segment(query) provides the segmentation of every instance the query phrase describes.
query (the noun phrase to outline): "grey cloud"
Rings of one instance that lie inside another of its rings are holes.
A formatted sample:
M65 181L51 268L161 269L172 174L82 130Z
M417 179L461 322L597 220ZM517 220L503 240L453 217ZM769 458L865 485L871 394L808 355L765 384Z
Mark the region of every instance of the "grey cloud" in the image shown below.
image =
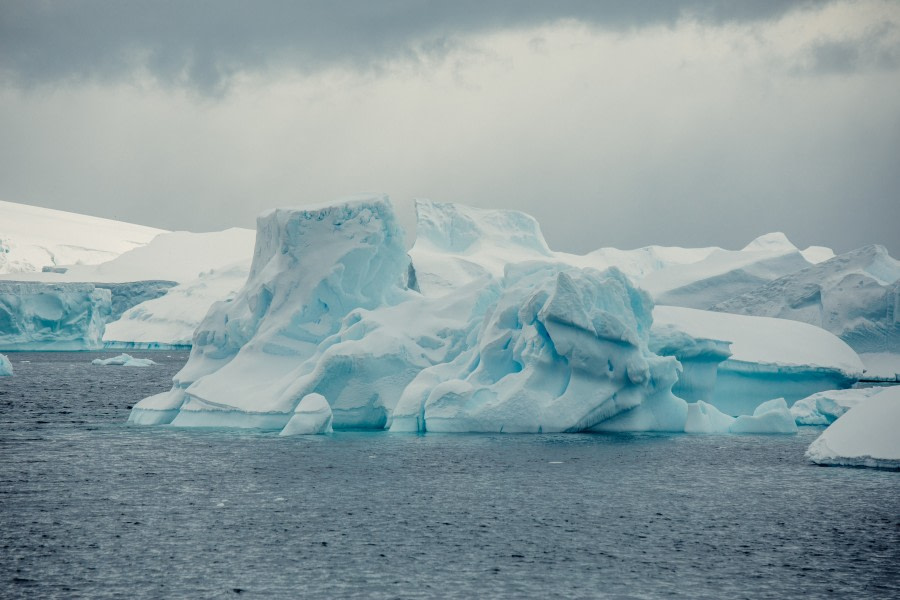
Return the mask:
M130 76L137 69L145 69L164 84L185 85L210 93L223 90L236 72L286 66L305 73L340 64L369 69L385 58L414 58L420 53L442 53L455 36L504 28L532 26L568 18L611 29L628 29L661 24L673 24L684 17L715 23L772 19L812 3L787 0L717 0L647 0L634 2L577 0L549 2L541 0L458 0L453 2L412 0L330 2L275 0L256 2L223 0L132 2L84 0L53 1L13 0L0 4L0 67L20 85L37 85L65 80L111 80Z
M805 49L793 72L804 75L843 74L872 69L894 70L900 68L900 27L891 22L886 22L869 29L864 35L854 38L818 40Z

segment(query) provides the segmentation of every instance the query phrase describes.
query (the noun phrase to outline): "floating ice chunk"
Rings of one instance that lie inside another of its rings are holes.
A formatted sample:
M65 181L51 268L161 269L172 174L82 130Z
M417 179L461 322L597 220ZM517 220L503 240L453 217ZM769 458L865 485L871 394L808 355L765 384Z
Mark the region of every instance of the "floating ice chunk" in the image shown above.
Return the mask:
M281 436L320 434L332 432L332 411L328 402L322 395L314 393L303 397L290 420L280 433Z
M887 468L900 470L900 386L891 386L852 408L830 425L808 448L806 455L812 462L823 465Z
M92 361L92 365L111 366L140 367L146 367L157 364L155 361L147 358L136 358L124 353L115 357L104 359L95 359Z
M874 395L888 388L878 387L870 387L841 390L830 390L817 393L795 402L790 409L795 420L798 425L829 425L850 409Z
M4 355L0 353L0 376L9 376L13 375L13 368L11 363L8 358Z
M752 416L746 415L738 416L728 429L733 433L797 433L797 426L784 398L778 398L762 403L757 407Z
M726 433L730 431L731 426L734 422L735 418L724 414L712 405L702 401L699 401L688 404L687 418L684 428L685 433Z

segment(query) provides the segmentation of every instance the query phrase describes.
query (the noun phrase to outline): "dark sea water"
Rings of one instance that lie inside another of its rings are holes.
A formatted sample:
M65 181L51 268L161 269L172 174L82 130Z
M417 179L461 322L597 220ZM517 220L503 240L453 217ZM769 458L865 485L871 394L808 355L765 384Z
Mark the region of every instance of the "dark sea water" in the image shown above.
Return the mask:
M134 352L162 363L147 369L91 366L98 353L11 354L16 376L0 380L0 598L330 597L401 598L459 597L616 598L900 598L900 472L812 467L802 454L821 429L806 428L797 436L581 435L403 435L365 432L286 438L255 432L181 430L125 425L129 407L144 396L163 390L188 356L182 352Z

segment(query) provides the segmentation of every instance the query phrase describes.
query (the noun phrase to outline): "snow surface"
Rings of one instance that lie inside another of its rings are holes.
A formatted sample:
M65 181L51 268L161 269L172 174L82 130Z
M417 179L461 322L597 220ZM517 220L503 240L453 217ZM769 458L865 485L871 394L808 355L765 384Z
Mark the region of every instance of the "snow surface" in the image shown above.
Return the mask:
M103 359L95 359L92 361L92 365L109 366L142 367L146 367L157 364L153 360L146 358L136 358L124 353L114 357Z
M812 462L823 465L870 467L900 469L900 386L892 386L876 394L848 411L828 427L808 448L806 455Z
M891 382L895 381L900 382L900 353L862 353L859 355L864 365L865 369L864 379L869 380Z
M13 368L11 363L6 355L0 354L0 376L9 376L13 375Z
M753 289L782 276L810 266L803 254L781 233L771 233L757 238L740 251L716 249L699 261L681 265L673 265L649 274L639 282L640 286L649 292L658 304L707 309L718 303Z
M93 265L108 261L130 250L147 244L164 230L95 217L15 203L0 201L0 274L40 273L42 268L76 264Z
M103 342L106 347L158 348L191 346L193 335L213 303L232 299L245 283L251 265L249 259L201 274L198 278L171 288L164 296L138 304L121 315L119 319L107 324L103 336Z
M727 314L680 307L656 306L653 313L654 320L651 345L656 351L679 358L689 379L682 382L681 396L689 399L709 401L729 415L751 414L761 402L781 396L790 403L818 391L851 386L861 377L863 366L858 356L850 347L832 334L820 328L790 320Z
M827 261L784 276L758 288L719 303L713 308L717 311L792 319L816 325L830 331L844 340L860 353L891 352L900 353L900 261L891 258L883 246L871 245L835 257Z
M871 387L867 388L856 388L840 390L830 390L817 393L795 402L790 411L798 425L829 425L850 409L874 395L889 388L883 387Z
M174 378L172 390L140 401L129 416L132 423L255 428L293 433L313 432L324 426L324 407L299 409L306 398L324 398L335 428L389 428L393 431L685 431L689 404L671 392L680 372L676 358L658 356L648 348L653 302L620 271L572 266L548 250L535 221L525 214L419 202L420 235L408 259L390 202L384 197L357 197L331 205L270 211L260 216L252 266L244 285L231 301L215 303L196 332L190 361ZM771 430L783 429L781 423L769 417ZM711 341L725 358L724 342ZM720 414L719 420L733 423L735 419Z
M224 267L239 261L247 261L252 254L255 237L253 229L232 228L220 232L197 233L180 231L161 233L145 245L137 247L101 264L72 266L62 273L34 273L10 275L4 278L28 281L69 282L128 282L150 280L161 280L182 283L194 280L203 272Z

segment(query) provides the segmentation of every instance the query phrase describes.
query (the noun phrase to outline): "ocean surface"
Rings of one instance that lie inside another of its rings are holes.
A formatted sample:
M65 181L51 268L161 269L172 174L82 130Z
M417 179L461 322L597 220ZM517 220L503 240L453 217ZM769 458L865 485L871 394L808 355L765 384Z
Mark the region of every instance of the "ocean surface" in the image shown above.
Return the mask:
M0 380L0 598L233 598L525 598L900 598L900 472L815 467L802 456L821 428L806 428L792 436L587 435L422 435L343 431L329 436L280 438L270 433L127 426L128 409L142 397L169 389L171 377L188 358L185 352L132 352L161 363L145 369L91 366L91 359L118 353L11 353L16 376Z

